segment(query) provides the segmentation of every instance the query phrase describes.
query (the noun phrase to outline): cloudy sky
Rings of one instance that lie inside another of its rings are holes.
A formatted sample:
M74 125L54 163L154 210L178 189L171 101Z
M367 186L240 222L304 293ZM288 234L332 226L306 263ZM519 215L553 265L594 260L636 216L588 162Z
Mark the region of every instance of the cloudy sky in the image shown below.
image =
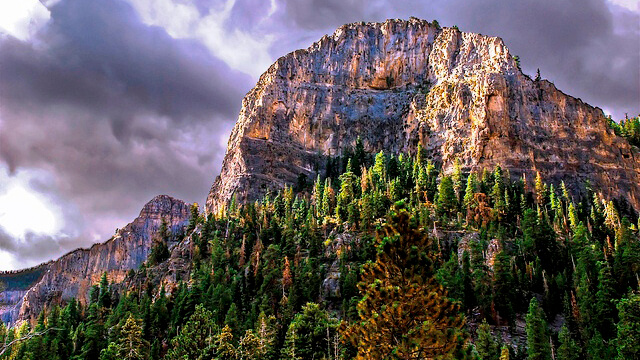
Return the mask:
M189 202L203 203L222 162L228 134L236 119L242 97L275 59L295 49L305 47L344 23L414 17L437 20L444 26L458 25L461 30L503 37L513 53L519 55L525 72L534 75L537 68L559 88L605 110L616 118L640 113L640 14L636 0L485 0L474 1L454 0L190 0L0 0L0 270L31 266L59 256L72 249L108 239L116 229L131 221L147 201L157 194L169 194Z

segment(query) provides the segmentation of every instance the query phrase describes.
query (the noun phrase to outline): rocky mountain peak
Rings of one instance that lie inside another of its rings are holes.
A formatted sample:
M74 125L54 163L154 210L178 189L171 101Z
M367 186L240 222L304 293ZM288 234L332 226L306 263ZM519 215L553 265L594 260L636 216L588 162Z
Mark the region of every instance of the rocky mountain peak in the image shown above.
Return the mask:
M190 214L190 205L178 199L176 199L168 195L157 195L143 206L138 217L134 222L135 223L145 222L149 220L160 220L164 219L169 223L173 223L175 219L180 219L184 218L185 214Z
M251 201L272 190L296 183L300 177L312 179L325 171L326 158L339 154L361 137L367 151L412 152L422 143L431 159L449 172L457 158L465 171L479 171L499 165L510 170L513 176L525 175L532 182L537 171L548 181L556 183L564 181L575 194L584 193L587 179L606 198L622 198L640 210L640 154L624 140L614 134L601 110L563 93L547 80L534 80L523 73L501 38L462 32L455 28L440 28L426 21L413 18L408 20L388 20L382 23L356 23L344 25L306 49L295 51L278 59L260 78L257 84L244 98L238 120L230 138L221 173L213 185L207 200L207 211L216 212L234 196L240 201Z
M190 218L190 204L166 195L160 195L155 197L145 205L136 219L124 227L117 230L115 235L106 242L94 245L88 249L78 249L44 265L11 274L2 274L2 279L12 277L11 282L25 284L21 287L10 288L0 294L0 317L6 322L13 323L17 320L34 320L43 308L53 303L63 303L75 297L81 303L86 303L90 287L98 283L103 273L107 273L109 281L119 283L124 280L129 270L138 268L147 258L163 221L167 223L167 228L174 234L182 233Z

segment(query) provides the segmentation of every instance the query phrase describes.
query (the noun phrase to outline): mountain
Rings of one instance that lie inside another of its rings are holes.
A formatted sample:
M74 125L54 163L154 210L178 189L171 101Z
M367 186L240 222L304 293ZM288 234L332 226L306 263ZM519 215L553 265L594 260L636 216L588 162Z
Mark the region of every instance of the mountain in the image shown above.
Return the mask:
M464 171L481 171L499 165L509 170L513 178L525 175L531 186L538 171L546 181L557 184L563 180L574 195L585 194L586 181L606 198L624 199L636 209L640 208L640 152L624 139L615 135L602 111L560 91L549 81L531 78L520 71L518 62L500 38L462 32L455 28L441 28L429 22L413 18L409 20L389 20L383 23L356 23L344 25L304 50L298 50L280 58L261 76L257 84L244 98L238 120L232 132L221 172L211 189L206 205L209 212L216 212L234 196L241 202L256 200L269 190L273 190L324 174L328 157L339 155L361 138L367 152L385 151L414 153L420 143L427 151L428 157L449 173L458 158Z
M13 323L17 320L35 320L42 309L50 304L63 303L75 297L82 304L86 304L91 286L99 282L102 274L106 272L110 282L119 283L126 278L129 270L137 270L148 257L155 237L164 220L170 232L175 235L183 233L190 217L190 205L166 195L161 195L155 197L145 205L135 220L117 231L111 239L103 243L97 244L88 249L77 249L54 261L27 270L1 273L0 280L8 288L0 294L0 315L5 322Z

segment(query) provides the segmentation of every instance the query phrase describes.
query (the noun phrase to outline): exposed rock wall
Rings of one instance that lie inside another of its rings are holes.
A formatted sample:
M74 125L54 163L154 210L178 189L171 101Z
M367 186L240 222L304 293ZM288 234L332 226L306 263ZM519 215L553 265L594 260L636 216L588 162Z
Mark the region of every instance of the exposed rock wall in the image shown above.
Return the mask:
M164 219L172 233L177 234L182 233L190 218L190 205L166 195L156 197L144 206L139 215L134 221L123 228L117 230L115 235L105 243L97 244L88 249L80 249L73 251L50 263L42 278L24 293L19 312L16 319L15 312L7 313L5 321L10 322L17 320L34 320L45 306L69 300L75 298L86 305L89 290L91 286L98 283L103 273L107 272L109 281L118 283L123 281L129 270L138 268L146 259L152 247L154 239Z
M0 321L7 323L14 321L18 317L24 296L30 288L39 281L50 266L51 261L31 268L24 269L13 271L6 271L0 272Z
M525 175L532 182L538 170L547 181L559 182L564 180L574 193L579 193L587 179L606 197L625 197L636 209L640 208L640 153L611 131L601 110L563 93L546 80L535 81L524 75L500 38L462 32L452 28L439 29L427 22L413 18L407 21L391 19L383 23L358 23L341 26L333 35L324 37L307 49L293 52L277 60L260 78L256 86L245 96L236 126L231 135L221 173L212 186L207 202L207 211L216 212L234 196L240 201L256 200L268 190L295 183L300 173L311 179L323 171L326 156L339 154L346 146L353 146L358 136L362 138L367 151L415 151L419 142L427 149L430 157L448 171L457 157L467 171L491 168L498 164L510 170L513 176Z

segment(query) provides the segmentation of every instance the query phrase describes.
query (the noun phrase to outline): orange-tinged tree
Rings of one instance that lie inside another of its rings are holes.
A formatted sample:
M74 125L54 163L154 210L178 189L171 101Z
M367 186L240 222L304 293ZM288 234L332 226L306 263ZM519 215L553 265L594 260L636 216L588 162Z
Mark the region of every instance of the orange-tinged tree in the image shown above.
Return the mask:
M343 325L342 336L359 350L356 359L460 359L470 358L469 350L465 343L466 339L463 331L464 319L458 309L458 305L449 299L446 292L434 277L434 260L431 249L431 242L426 233L416 228L409 214L400 201L388 222L378 233L377 258L375 262L366 264L363 269L362 280L358 285L362 298L357 307L360 319L349 325Z

